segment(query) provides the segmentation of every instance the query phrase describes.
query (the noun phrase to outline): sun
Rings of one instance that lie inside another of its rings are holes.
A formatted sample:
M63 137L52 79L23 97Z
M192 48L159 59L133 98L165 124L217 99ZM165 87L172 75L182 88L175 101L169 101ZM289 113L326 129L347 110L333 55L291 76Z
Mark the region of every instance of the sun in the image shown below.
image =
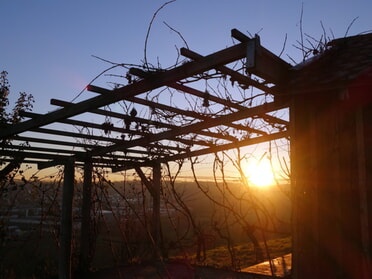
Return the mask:
M247 166L246 171L247 177L249 182L253 185L259 187L272 186L275 182L274 175L272 169L272 168L268 160L261 160L260 162L252 163Z

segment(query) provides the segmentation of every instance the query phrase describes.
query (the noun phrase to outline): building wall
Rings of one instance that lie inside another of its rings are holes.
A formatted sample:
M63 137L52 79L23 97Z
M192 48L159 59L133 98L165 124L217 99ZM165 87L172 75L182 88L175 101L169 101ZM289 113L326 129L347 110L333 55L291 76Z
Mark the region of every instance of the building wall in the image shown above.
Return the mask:
M372 218L372 109L371 102L372 90L371 81L362 83L356 82L347 89L328 90L321 92L313 92L304 94L300 91L294 94L291 107L291 156L293 191L293 278L309 279L318 278L372 278L370 265Z

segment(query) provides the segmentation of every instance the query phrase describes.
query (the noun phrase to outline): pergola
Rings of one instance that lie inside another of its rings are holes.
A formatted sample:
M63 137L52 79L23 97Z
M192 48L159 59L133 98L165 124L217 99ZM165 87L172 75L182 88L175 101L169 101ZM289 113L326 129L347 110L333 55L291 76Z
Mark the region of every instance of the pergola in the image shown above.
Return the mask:
M166 70L153 67L130 68L126 77L127 83L111 89L90 85L86 89L98 95L76 103L52 99L51 104L58 106L57 110L44 114L24 112L23 116L29 119L18 124L10 125L0 131L1 141L12 140L14 144L2 146L1 155L10 163L34 163L41 169L58 165L64 165L64 177L61 228L61 245L59 263L59 278L70 278L71 268L70 257L71 251L72 203L74 192L74 168L81 165L84 169L84 192L82 224L81 265L86 265L89 241L86 236L89 229L91 184L92 170L94 166L109 168L114 172L131 169L135 169L153 197L154 239L158 238L159 230L160 190L161 164L274 140L289 136L288 121L276 116L273 112L287 108L289 104L288 97L284 91L288 82L290 65L260 45L259 37L251 38L234 29L230 35L238 41L235 45L205 56L184 48L180 49L180 54L187 58L186 62ZM105 121L98 123L85 116L88 113L103 117ZM141 167L151 167L153 175L152 180L147 179ZM220 93L230 91L235 88L234 95ZM114 110L115 105L122 110Z

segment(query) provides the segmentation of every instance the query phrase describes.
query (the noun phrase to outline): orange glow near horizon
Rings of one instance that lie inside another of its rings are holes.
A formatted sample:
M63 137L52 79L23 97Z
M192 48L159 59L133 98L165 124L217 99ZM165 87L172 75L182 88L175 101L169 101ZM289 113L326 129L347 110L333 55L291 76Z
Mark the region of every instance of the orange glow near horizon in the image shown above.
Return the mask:
M267 160L260 160L262 161L249 163L245 169L246 174L247 178L251 185L259 187L265 187L270 186L275 184L275 181L273 172L269 161Z

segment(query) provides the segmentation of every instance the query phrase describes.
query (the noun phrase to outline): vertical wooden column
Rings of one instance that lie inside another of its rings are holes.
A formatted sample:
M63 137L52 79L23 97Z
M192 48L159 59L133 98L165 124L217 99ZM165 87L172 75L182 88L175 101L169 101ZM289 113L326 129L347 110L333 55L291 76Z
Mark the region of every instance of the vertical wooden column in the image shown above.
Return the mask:
M90 246L91 238L90 234L91 226L91 205L92 171L92 163L90 158L85 161L84 168L83 196L82 207L81 233L80 251L79 268L80 273L84 274L88 272L90 265Z
M160 236L161 231L160 210L160 200L161 178L161 167L160 163L156 163L153 167L153 220L153 236L157 247L160 247Z
M370 278L371 274L370 275L371 267L370 265L371 253L370 249L371 245L369 235L370 234L369 215L370 214L368 206L368 191L366 161L367 151L366 153L365 142L364 127L365 125L363 117L363 110L359 108L356 112L356 140L357 150L358 178L359 206L360 226L361 226L360 230L361 232L360 236L362 260L360 264L362 269L360 278Z
M72 206L74 190L74 167L75 163L74 158L70 158L65 162L64 169L64 178L62 198L61 226L60 231L60 241L59 262L58 273L59 279L71 279L71 247L72 225Z

